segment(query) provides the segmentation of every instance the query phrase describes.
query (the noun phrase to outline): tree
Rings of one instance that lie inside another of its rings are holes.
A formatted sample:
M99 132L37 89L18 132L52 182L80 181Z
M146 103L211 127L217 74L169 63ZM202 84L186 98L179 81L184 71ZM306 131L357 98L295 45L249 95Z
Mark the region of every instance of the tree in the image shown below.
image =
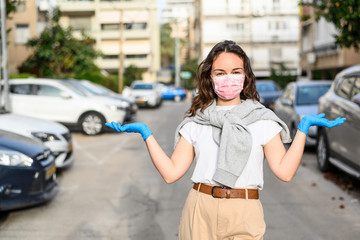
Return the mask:
M271 72L270 79L275 81L281 88L284 88L289 82L296 81L296 76L292 75L288 68L286 67L284 63L279 63L278 66L271 67Z
M94 41L84 33L82 33L82 39L73 38L73 30L69 28L64 29L59 23L61 13L59 9L56 9L51 20L51 26L44 29L40 36L29 40L26 46L34 49L33 54L28 57L21 65L19 68L19 72L25 72L34 74L39 77L71 77L93 75L101 75L100 69L95 65L94 61L96 57L100 56L100 53L93 48Z
M124 75L124 85L129 86L131 85L133 81L137 80L141 80L142 79L142 75L145 71L146 70L136 67L138 66L133 65L129 65L129 66L125 68Z
M172 30L171 24L170 23L166 23L161 26L160 33L161 56L161 65L167 67L174 64L174 51L175 45L174 40L171 36Z
M324 17L328 22L333 23L337 30L338 30L339 34L334 36L338 46L347 48L354 47L358 51L360 48L360 0L315 0L311 1L307 0L301 0L299 5L305 6L309 6L314 7L316 13L316 17L317 21L320 17Z

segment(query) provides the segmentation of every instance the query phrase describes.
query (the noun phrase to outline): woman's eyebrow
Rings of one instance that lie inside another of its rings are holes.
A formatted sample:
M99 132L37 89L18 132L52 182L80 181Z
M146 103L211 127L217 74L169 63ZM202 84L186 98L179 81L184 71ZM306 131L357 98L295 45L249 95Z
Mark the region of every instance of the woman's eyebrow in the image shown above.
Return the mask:
M240 68L236 68L232 69L232 71L237 70L245 70L243 68L239 67ZM215 69L212 71L224 71L225 73L225 70L223 69Z

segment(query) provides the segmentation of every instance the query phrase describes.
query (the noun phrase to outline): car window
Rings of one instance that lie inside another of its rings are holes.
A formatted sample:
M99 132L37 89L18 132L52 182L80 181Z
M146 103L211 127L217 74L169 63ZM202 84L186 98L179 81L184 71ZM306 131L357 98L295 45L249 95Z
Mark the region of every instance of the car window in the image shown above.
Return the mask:
M328 85L307 86L302 86L298 88L297 93L296 101L297 105L307 105L318 104L318 99L328 91L331 85L332 84L328 84Z
M41 96L47 96L56 97L60 97L61 95L62 90L56 87L48 85L42 84L38 84L40 85L34 85L36 90L36 95Z
M352 86L355 79L355 77L345 77L340 83L337 87L336 92L339 96L344 97L342 98L350 99L350 95Z
M350 99L351 99L356 95L360 93L360 79L358 76L357 79L355 81L351 95Z
M144 90L149 90L153 89L153 85L151 84L135 84L133 87L133 89Z
M10 87L10 92L14 94L31 95L32 93L32 89L30 84L11 84Z
M287 99L294 100L294 91L293 84L290 85L285 88L284 93L281 98L283 99Z
M275 84L271 83L258 83L256 86L258 92L268 92L279 91L278 87Z

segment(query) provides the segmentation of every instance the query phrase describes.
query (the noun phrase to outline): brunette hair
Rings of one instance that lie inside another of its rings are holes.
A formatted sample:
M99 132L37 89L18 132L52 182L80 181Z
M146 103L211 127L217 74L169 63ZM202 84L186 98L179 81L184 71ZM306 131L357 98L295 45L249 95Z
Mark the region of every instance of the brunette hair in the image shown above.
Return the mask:
M211 71L213 63L220 54L224 52L233 53L239 56L242 60L244 64L245 76L244 88L240 95L240 98L245 100L247 99L251 99L259 101L259 95L256 89L255 80L255 76L252 70L249 59L246 54L241 47L234 42L229 40L225 40L225 41L217 43L211 50L208 55L199 65L197 69L196 77L198 90L198 95L193 99L192 104L190 108L186 113L190 116L194 116L199 108L202 111L212 103L217 96L213 89L211 78Z

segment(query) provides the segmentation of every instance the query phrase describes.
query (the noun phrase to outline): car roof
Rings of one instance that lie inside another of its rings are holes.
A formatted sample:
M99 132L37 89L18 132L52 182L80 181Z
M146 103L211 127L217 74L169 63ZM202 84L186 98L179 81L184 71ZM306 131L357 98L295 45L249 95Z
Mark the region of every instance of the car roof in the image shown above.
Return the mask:
M332 83L334 81L330 80L313 80L309 81L305 81L293 82L291 83L297 86L303 86L320 85L327 85Z
M352 74L357 73L359 73L360 71L360 64L356 65L355 65L347 68L338 73L335 77L335 81L336 80L342 77L343 76Z
M9 79L9 82L13 82L11 83L18 82L23 82L27 83L32 81L33 82L60 82L59 79L43 78L18 78L16 79Z

